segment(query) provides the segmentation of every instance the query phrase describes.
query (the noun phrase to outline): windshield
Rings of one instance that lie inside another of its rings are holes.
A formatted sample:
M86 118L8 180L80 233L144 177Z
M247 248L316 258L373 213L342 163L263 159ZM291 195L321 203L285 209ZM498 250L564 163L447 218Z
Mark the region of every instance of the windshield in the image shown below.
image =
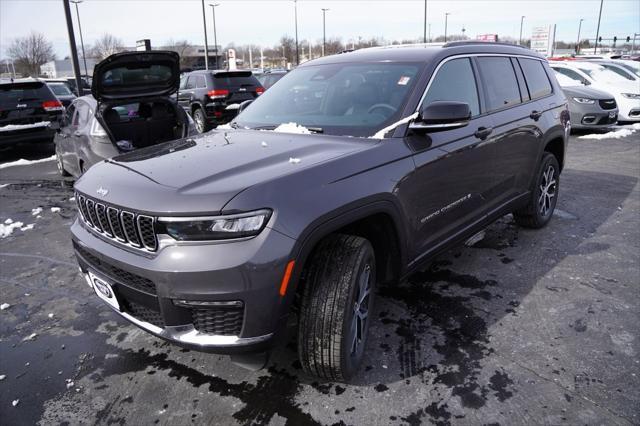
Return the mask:
M66 84L62 83L51 83L49 84L48 84L50 88L56 96L67 96L72 95L72 93Z
M582 68L581 66L580 70L584 72L592 78L597 81L606 82L614 82L612 83L621 82L626 82L627 80L623 77L616 73L603 67L591 68Z
M272 129L283 123L295 123L308 128L312 131L335 135L356 136L370 136L386 126L398 120L408 96L414 88L421 65L416 63L361 63L357 64L332 64L302 67L290 72L240 114L235 121L236 126L263 129Z

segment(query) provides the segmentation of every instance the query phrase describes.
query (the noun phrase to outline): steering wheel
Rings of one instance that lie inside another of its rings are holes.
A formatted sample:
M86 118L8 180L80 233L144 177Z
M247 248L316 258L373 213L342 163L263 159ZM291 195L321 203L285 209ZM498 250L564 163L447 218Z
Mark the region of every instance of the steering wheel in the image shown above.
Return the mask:
M372 105L367 111L368 114L372 114L376 109L385 109L389 111L390 112L389 116L395 113L397 109L398 108L396 108L389 104L383 103L379 103Z

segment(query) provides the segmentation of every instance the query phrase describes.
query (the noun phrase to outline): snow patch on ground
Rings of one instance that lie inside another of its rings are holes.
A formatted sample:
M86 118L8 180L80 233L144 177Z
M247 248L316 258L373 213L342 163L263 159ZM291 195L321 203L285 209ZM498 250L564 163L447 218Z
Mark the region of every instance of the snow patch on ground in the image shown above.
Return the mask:
M45 162L52 161L56 159L55 155L52 156L47 158L36 160L32 160L20 159L15 161L2 164L0 164L0 169L3 169L9 167L16 166L20 166L33 164Z
M578 137L578 139L603 140L604 139L619 139L627 137L633 134L640 129L640 123L635 123L629 126L624 126L616 130L605 133L598 133L590 134Z
M39 207L32 209L31 214L32 212L32 216L34 216L38 215L42 212L43 208L42 207Z
M23 231L32 230L34 228L35 224L29 224L25 226L20 228L22 232Z
M59 207L51 207L51 212L53 213L60 212L61 210L61 208Z
M311 134L311 131L305 127L293 122L288 122L290 123L285 123L281 124L272 131L282 133L299 134Z
M11 219L7 219L4 224L0 224L0 238L5 238L11 235L16 228L20 228L24 225L23 224L22 222L13 222Z
M7 187L8 186L12 184L0 184L0 189Z
M44 121L36 123L19 125L13 124L8 125L0 127L0 132L12 131L25 129L45 127L49 127L51 123L48 121Z
M4 310L10 307L11 305L7 303L4 303L0 305L0 310Z

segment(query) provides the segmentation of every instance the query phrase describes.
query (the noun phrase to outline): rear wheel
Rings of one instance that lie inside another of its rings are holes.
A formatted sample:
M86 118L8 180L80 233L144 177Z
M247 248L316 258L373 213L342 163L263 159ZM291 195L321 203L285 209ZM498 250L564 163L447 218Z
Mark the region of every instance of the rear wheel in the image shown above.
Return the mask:
M533 187L531 191L531 198L526 206L514 212L514 217L517 223L522 226L536 229L544 227L552 217L557 201L559 186L559 173L560 169L557 160L553 154L545 152L542 158L541 164Z
M205 115L202 109L198 107L194 110L193 114L193 118L195 123L196 128L199 133L203 133L209 130L209 126L207 123Z
M70 173L69 173L65 170L61 155L57 152L56 153L56 162L58 171L61 176L66 177L70 176Z
M364 238L347 235L331 235L321 242L316 250L306 274L307 278L301 304L298 338L298 351L303 368L308 373L329 380L347 381L356 373L361 363L366 345L369 324L372 313L376 279L375 256L371 244Z

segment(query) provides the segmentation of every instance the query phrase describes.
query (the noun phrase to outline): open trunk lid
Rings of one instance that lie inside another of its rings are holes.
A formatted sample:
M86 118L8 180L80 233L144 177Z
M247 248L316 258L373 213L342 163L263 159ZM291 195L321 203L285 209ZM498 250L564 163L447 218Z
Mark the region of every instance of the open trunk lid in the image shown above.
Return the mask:
M141 98L163 96L169 96L178 90L179 84L179 56L176 52L166 51L146 51L142 52L122 52L110 56L96 65L94 71L91 92L94 98L99 101L120 100L130 98Z

